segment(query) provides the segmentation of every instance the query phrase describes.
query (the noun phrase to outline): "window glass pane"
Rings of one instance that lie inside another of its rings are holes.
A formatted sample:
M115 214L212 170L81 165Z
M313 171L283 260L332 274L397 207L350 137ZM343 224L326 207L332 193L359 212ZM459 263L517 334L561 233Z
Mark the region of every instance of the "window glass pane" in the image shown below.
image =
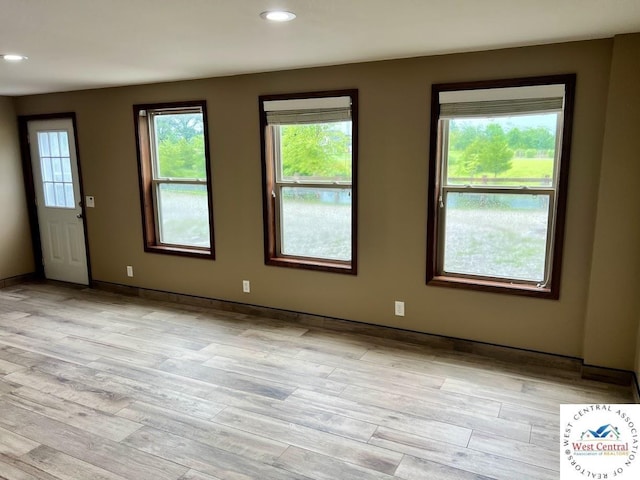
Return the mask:
M50 156L50 151L48 138L48 134L45 132L39 132L37 133L40 156Z
M349 121L325 123L311 124L284 125L278 126L280 133L281 179L287 181L303 180L308 181L352 181L352 123Z
M64 182L72 182L71 164L70 159L69 157L63 157L61 158L62 170L62 177Z
M45 202L45 206L50 207L55 207L56 205L55 194L54 184L52 183L45 183L44 186Z
M66 205L64 186L64 184L62 183L54 183L55 193L55 206L60 207L65 207Z
M49 207L64 208L75 208L75 200L72 183L54 182L44 182L43 185L45 206Z
M69 155L69 145L67 132L63 131L57 133L59 133L60 152L60 155L64 157L68 157Z
M164 114L154 116L154 122L156 145L156 173L158 178L206 179L203 113L177 113L175 114Z
M53 178L55 182L59 182L63 181L63 179L62 164L61 159L56 157L51 159L53 170Z
M51 151L51 156L59 156L60 152L58 140L58 133L56 132L50 132L48 133L49 139L49 143Z
M285 255L347 261L351 260L351 189L314 188L282 187L281 245L281 252Z
M65 193L66 207L71 208L73 208L75 204L73 189L73 185L70 183L64 183Z
M43 181L48 182L53 181L53 175L52 171L51 158L49 157L41 157L41 165L42 177Z
M210 247L209 218L207 189L205 185L194 185L160 184L157 189L160 243L167 244L206 247Z
M558 113L536 114L477 118L449 119L448 142L446 146L447 172L446 184L451 185L475 185L549 187L554 183L554 164Z
M444 272L540 282L544 280L545 261L548 229L549 195L508 194L448 193L446 197L445 214L445 233Z

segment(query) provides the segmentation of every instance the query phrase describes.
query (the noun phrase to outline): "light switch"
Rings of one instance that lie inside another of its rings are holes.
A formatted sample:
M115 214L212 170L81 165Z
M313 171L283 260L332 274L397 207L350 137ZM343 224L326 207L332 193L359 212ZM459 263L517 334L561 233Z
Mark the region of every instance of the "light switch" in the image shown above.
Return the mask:
M86 203L85 201L86 206L91 208L95 207L95 201L94 196L86 196Z

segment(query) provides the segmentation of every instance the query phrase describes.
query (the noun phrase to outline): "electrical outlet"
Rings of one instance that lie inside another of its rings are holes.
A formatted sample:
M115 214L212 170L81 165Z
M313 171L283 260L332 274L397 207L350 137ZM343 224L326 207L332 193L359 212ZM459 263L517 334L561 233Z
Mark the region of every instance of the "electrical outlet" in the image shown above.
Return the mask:
M133 277L134 275L133 271L133 267L131 266L127 266L126 268L127 276L129 277Z
M244 293L250 293L250 281L248 280L243 280L242 283L242 289Z
M404 316L405 314L405 303L402 301L395 301L395 315L398 316Z

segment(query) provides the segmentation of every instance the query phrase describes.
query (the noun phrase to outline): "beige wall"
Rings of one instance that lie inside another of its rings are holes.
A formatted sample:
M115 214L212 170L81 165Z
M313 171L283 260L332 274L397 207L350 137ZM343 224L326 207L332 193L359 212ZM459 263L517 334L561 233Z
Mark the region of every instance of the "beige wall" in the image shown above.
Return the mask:
M636 359L635 368L636 378L639 383L640 381L640 328L639 326L638 331L636 345Z
M604 138L591 278L585 327L584 357L586 362L595 365L607 365L631 370L635 359L636 339L640 309L640 297L638 293L640 282L640 191L637 184L640 177L640 161L638 145L638 134L640 130L640 34L616 36L613 48Z
M16 114L14 108L13 99L6 97L0 97L0 280L33 272L34 268L29 225L26 204L18 139Z
M86 194L95 196L97 206L86 213L94 279L324 315L578 357L583 355L583 339L593 242L610 65L613 40L605 40L290 71L203 80L18 98L16 102L19 114L76 111L78 120L79 150ZM426 202L430 88L432 83L531 76L576 72L578 77L565 250L560 300L556 301L425 286ZM351 276L264 266L263 252L258 95L263 94L336 89L359 88L360 103L359 214L359 274ZM132 108L135 103L207 99L212 156L217 261L165 256L143 252ZM625 350L625 358L601 358L598 364L632 369L634 356ZM393 300L406 301L406 318L393 317ZM252 281L252 293L240 293L243 278ZM125 265L134 265L135 278L126 278Z

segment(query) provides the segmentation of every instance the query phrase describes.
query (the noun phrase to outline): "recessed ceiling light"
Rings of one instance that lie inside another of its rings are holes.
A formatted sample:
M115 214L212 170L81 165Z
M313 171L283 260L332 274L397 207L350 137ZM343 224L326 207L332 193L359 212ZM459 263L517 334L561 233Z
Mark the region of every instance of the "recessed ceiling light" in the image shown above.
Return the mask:
M5 61L16 62L23 61L21 60L26 60L28 57L22 55L16 54L2 54L4 55L0 55Z
M296 18L296 16L294 13L286 11L266 11L259 14L263 19L276 22L285 22L290 21Z

